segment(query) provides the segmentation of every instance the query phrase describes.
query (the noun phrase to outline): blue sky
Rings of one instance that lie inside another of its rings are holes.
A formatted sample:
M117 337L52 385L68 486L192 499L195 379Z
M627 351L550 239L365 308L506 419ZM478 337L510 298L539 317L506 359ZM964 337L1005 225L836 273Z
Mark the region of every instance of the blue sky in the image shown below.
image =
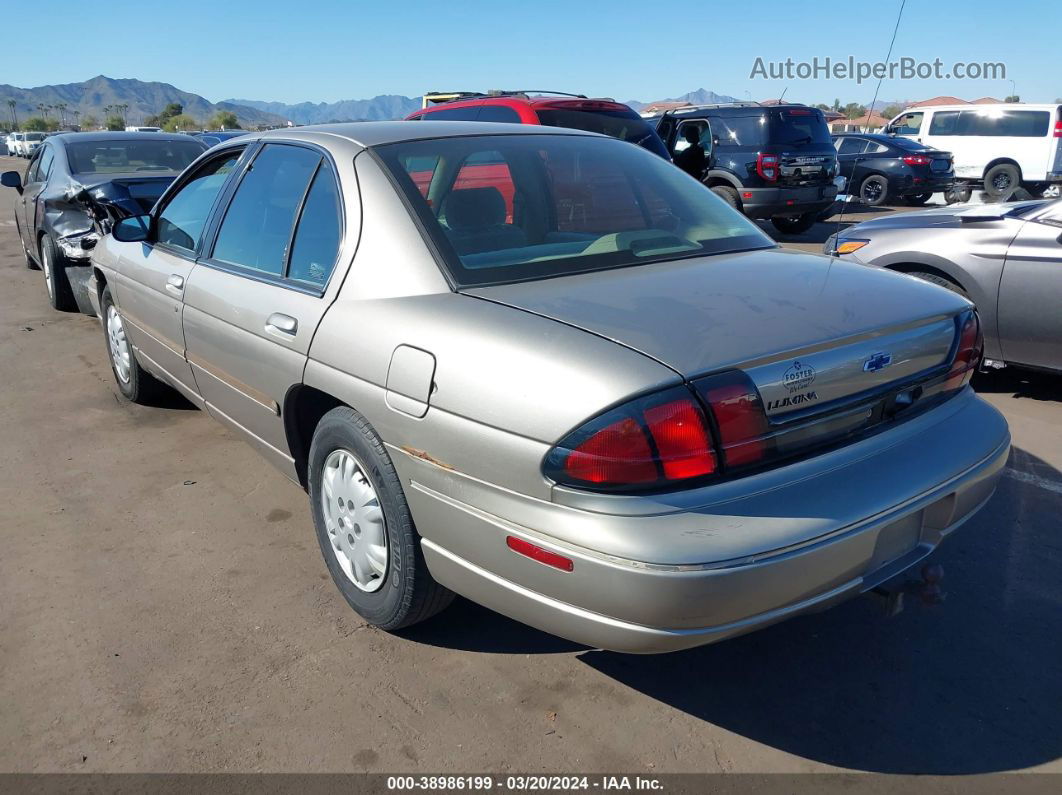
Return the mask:
M900 0L846 3L801 1L655 3L644 0L542 0L521 3L490 0L367 2L240 0L130 2L110 0L95 6L79 1L41 5L17 35L8 37L0 64L0 82L24 87L80 81L98 74L167 82L215 101L232 97L290 102L358 99L386 93L418 95L427 89L529 88L562 90L648 101L702 88L743 98L777 98L788 84L786 98L804 102L869 101L874 93L874 80L859 85L853 80L750 80L754 59L810 61L813 57L878 61L885 57ZM1062 71L1058 66L1062 5L1058 0L908 0L893 55L929 61L1003 61L1008 80L885 81L881 99L919 99L944 94L968 98L1009 95L1012 80L1023 100L1047 102L1062 96Z

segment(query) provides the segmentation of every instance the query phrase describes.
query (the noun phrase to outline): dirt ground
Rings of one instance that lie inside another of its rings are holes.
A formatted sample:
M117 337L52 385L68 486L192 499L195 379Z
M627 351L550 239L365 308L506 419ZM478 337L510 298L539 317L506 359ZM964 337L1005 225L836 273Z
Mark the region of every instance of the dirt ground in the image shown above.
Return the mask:
M313 534L306 496L222 427L178 399L160 408L135 407L118 396L96 320L49 309L41 272L26 269L13 221L14 190L0 190L0 729L0 771L366 771L477 772L858 771L960 774L1033 768L1062 772L1062 680L1057 671L1062 652L1062 379L1010 371L979 382L983 396L1007 414L1014 438L1014 453L995 499L940 552L948 598L939 608L912 607L890 620L867 598L715 646L660 657L630 657L576 647L461 600L429 624L392 636L366 627L341 599L328 577ZM821 225L784 243L816 251L832 229ZM24 168L24 161L0 157L0 169Z

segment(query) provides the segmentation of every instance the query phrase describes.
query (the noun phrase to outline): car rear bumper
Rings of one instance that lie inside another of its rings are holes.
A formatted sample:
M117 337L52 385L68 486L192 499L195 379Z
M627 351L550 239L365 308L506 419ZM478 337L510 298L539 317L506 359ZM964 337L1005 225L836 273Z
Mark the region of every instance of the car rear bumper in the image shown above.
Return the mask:
M743 212L751 218L768 218L774 216L794 216L812 212L817 213L830 206L837 197L837 188L835 184L801 187L739 188Z
M916 195L929 192L939 192L948 190L954 186L956 182L954 175L943 177L924 178L919 182L915 182L910 178L898 178L890 189L900 195Z
M607 514L510 496L494 500L469 482L455 483L455 474L393 450L420 533L426 562L434 577L452 590L522 622L590 646L634 653L666 652L706 644L764 627L797 614L821 609L868 590L916 565L992 496L1009 451L1009 432L1000 414L969 391L909 422L899 435L892 431L772 473L778 486L770 489L759 476L750 476L744 493L727 492L720 501L668 513ZM573 560L573 571L563 571L519 555L507 547L506 536L517 537ZM647 551L635 558L611 553L624 534ZM610 542L579 545L561 537L574 528L589 541L596 535ZM768 541L786 536L792 543Z

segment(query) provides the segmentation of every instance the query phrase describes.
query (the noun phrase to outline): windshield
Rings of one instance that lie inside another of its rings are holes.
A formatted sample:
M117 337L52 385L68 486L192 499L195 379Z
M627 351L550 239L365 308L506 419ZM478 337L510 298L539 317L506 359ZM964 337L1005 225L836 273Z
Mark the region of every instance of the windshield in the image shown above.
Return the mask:
M78 174L104 174L111 173L181 171L204 151L204 145L194 140L141 140L107 140L67 143L66 148L71 172Z
M394 175L440 252L454 281L463 286L534 280L573 273L623 267L676 258L775 246L762 231L697 181L667 162L639 148L606 139L561 135L460 136L379 146L375 151Z
M657 133L646 121L631 110L592 110L536 108L536 113L542 125L574 129L600 133L615 138L637 144L662 157L669 158L666 148Z
M791 144L810 143L832 145L832 140L823 115L820 110L807 108L792 109L770 113L771 120L770 141L777 144Z
M25 140L30 141L43 141L44 137L43 133L26 133L25 136Z

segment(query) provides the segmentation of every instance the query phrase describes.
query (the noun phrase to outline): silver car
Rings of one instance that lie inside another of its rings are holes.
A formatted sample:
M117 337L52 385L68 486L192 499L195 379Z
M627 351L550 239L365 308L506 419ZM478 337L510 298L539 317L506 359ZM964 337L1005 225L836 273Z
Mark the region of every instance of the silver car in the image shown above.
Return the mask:
M976 303L984 331L986 366L1001 367L1008 363L1062 372L1062 200L949 207L902 214L859 223L828 239L823 250L844 259L903 272L952 290Z
M924 558L991 497L1011 443L1005 420L966 385L980 358L980 325L969 302L948 290L879 270L783 250L694 179L638 146L590 133L535 126L421 121L307 127L247 136L211 148L176 180L149 215L124 220L94 249L94 287L118 388L138 402L165 383L239 433L308 493L317 536L331 576L350 605L371 624L393 631L443 610L455 592L526 623L591 646L634 652L661 652L709 643L835 603L893 579Z

